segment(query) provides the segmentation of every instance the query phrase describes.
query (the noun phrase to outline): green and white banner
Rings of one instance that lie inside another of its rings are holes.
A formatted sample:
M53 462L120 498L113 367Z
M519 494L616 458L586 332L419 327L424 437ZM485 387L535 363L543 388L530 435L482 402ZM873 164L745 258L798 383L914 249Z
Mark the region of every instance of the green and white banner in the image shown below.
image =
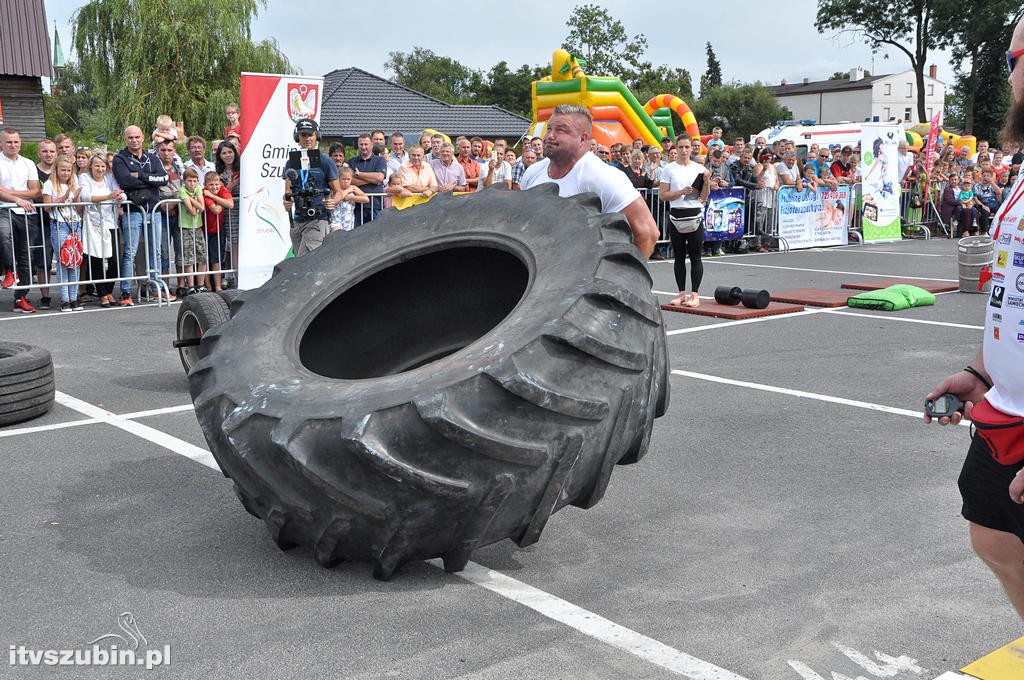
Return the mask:
M900 186L898 168L898 143L904 137L899 124L863 124L861 135L861 157L862 209L863 213L862 232L864 242L892 241L902 239L900 211Z

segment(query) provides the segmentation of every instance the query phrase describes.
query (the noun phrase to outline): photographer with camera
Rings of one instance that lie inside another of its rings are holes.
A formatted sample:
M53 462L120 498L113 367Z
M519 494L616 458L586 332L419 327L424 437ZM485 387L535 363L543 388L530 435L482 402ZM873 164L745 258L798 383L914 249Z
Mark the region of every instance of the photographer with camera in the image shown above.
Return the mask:
M299 150L291 152L285 167L285 182L284 207L289 211L295 208L290 232L293 254L297 257L320 247L329 231L329 215L341 198L338 168L331 158L320 154L318 148L319 128L313 119L301 119L296 123L293 138L299 145Z

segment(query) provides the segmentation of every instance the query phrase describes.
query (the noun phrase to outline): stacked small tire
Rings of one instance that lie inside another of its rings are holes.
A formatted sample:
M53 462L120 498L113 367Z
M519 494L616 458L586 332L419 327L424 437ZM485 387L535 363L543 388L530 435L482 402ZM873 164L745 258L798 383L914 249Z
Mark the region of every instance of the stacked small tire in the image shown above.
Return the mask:
M442 195L414 209L387 212L370 227L330 236L322 247L297 259L286 259L263 287L240 294L230 307L230 321L205 330L189 380L197 415L213 454L247 510L264 521L278 547L309 546L319 564L330 567L344 560L371 561L377 578L387 579L407 561L440 557L448 571L462 570L474 549L508 537L523 546L537 541L550 515L566 505L590 507L603 496L615 465L637 462L648 449L654 418L665 413L669 401L667 347L660 311L643 256L632 246L629 225L621 215L602 215L594 194L563 200L551 184L521 193L493 189L466 197Z
M0 426L14 424L35 418L48 412L54 404L55 392L54 370L51 355L46 349L22 343L0 341Z

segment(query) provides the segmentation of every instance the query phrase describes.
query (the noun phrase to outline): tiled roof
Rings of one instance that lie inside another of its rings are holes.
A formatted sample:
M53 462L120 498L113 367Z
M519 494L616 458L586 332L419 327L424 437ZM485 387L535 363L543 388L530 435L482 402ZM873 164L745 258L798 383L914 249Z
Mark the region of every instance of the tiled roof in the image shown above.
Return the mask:
M44 0L0 0L0 19L3 37L0 41L0 74L37 77L52 77L52 69L49 38L47 30Z
M352 138L378 128L389 134L396 131L407 132L434 129L453 137L459 135L490 137L518 137L526 133L531 120L497 106L471 105L451 105L357 68L333 70L325 76L320 121L323 136L327 138Z
M789 96L794 95L866 89L871 87L873 82L890 76L888 75L879 75L877 76L866 76L856 81L852 81L846 78L842 79L793 83L766 87L773 96Z

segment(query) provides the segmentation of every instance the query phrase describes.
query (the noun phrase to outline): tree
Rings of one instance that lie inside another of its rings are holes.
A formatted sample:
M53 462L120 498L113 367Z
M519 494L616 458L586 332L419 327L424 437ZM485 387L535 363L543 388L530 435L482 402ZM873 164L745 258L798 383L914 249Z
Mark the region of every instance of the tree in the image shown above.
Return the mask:
M103 132L98 115L100 104L90 86L83 77L78 64L70 63L59 71L53 82L53 95L44 93L43 97L47 136L53 137L61 133L69 133L75 139L90 139Z
M187 132L217 137L224 127L223 106L238 99L241 71L289 72L293 69L273 39L252 43L250 24L267 0L92 0L80 8L73 17L75 45L82 77L100 105L99 119L102 129L117 140L126 124L138 124L148 131L160 113L185 122Z
M584 70L588 75L611 76L618 77L628 84L637 77L648 45L645 35L639 34L629 37L620 21L611 17L607 10L597 5L577 5L565 23L570 30L561 47L587 64Z
M761 84L747 84L731 83L701 93L701 97L692 108L703 132L715 126L722 126L726 139L738 136L748 137L773 124L778 120L792 119L792 112L787 108L779 105L769 91Z
M701 76L700 85L701 96L712 89L722 85L722 74L721 67L710 42L706 42L707 64L705 73Z
M918 119L926 122L924 75L929 49L943 47L944 39L932 33L932 22L937 14L944 16L956 7L962 21L965 4L948 0L819 0L815 25L818 31L835 30L840 34L862 34L873 48L877 49L885 45L892 46L905 54L909 59L916 78Z
M673 68L665 64L653 69L648 63L647 68L642 69L637 79L631 84L631 88L640 103L644 105L651 97L661 94L672 94L678 96L689 104L693 104L694 98L691 75L688 70L680 68Z
M529 117L532 111L531 82L548 74L549 66L531 66L524 64L515 71L511 71L506 61L501 61L488 71L486 78L475 97L475 103L487 105L496 105L518 114Z
M963 17L952 13L938 16L933 22L933 31L952 47L953 65L967 64L967 73L961 73L958 67L955 99L958 105L959 123L966 133L971 133L975 126L976 103L980 108L979 114L991 121L992 112L986 110L991 102L998 111L996 117L1001 119L1005 114L1005 106L999 106L999 102L1007 97L1008 87L1000 72L1004 65L1003 51L1009 40L1015 26L1024 14L1017 0L979 0L972 4L971 21L963 21Z
M461 104L473 102L476 93L482 83L482 76L476 71L469 69L453 59L435 54L432 50L414 46L412 53L396 52L389 52L389 58L384 68L394 74L394 82L445 102Z

